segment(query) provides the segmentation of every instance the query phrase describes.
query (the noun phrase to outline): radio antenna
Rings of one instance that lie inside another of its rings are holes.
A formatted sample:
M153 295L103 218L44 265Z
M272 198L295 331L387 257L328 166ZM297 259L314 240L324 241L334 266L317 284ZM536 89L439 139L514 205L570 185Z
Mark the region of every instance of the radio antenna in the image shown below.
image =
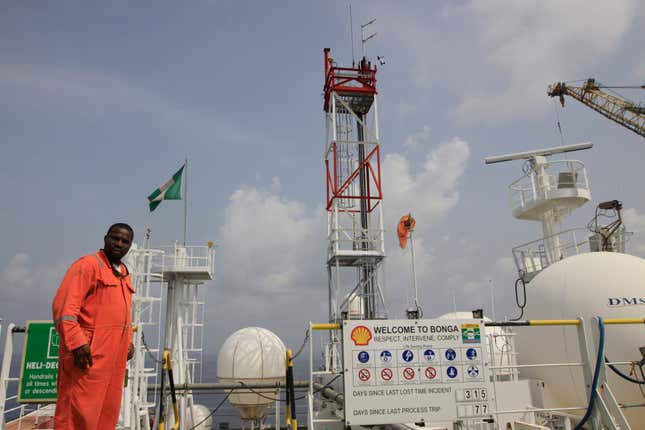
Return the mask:
M354 65L355 64L354 43L353 24L352 11L352 7L350 2L349 4L349 8L350 28L351 45L352 57L352 64Z

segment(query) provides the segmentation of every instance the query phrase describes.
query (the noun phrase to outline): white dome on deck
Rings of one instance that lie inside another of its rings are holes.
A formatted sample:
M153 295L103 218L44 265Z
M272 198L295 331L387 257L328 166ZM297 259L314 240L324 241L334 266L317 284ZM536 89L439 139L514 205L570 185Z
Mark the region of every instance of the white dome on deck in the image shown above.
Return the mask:
M284 343L272 332L266 329L257 327L249 327L237 331L227 338L220 350L217 365L217 375L222 383L237 383L242 382L247 384L260 383L270 383L282 381L285 377L285 371L286 349ZM248 390L234 390L229 398L229 402L240 412L242 419L262 419L266 413L266 406L272 402L271 398L276 398L276 391L269 389L258 390L254 389L255 393Z
M599 316L605 318L645 318L645 259L621 253L595 252L572 256L557 262L543 270L526 286L527 302L524 319L567 319L584 318L587 328L587 334L593 345L597 347L593 334L597 332L597 324L592 318ZM567 362L572 363L580 361L576 327L528 327L517 329L516 343L519 354L518 360L521 364ZM549 391L560 406L574 406L586 405L588 401L580 368L521 369L521 376L544 380ZM630 361L642 359L637 347L645 346L645 327L641 325L615 325L605 327L605 355L612 361ZM637 386L621 379L608 369L607 373L611 388L620 403L643 403ZM633 426L645 422L645 410L641 408L630 408L623 411ZM629 373L629 366L618 366L625 373ZM594 363L596 351L592 351Z

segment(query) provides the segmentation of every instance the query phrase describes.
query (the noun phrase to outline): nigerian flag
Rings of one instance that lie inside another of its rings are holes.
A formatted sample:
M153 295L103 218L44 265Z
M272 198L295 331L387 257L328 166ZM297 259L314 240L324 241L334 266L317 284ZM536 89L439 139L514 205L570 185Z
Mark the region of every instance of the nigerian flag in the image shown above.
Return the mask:
M182 198L181 191L182 179L185 163L171 178L151 193L148 197L150 212L154 211L163 200L181 200Z

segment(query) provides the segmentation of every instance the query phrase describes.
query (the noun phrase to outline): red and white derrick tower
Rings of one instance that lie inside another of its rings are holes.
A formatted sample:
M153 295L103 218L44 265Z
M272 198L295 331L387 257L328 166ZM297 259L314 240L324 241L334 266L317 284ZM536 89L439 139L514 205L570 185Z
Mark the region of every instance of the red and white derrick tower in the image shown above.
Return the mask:
M324 48L324 107L326 122L325 164L326 168L326 207L328 215L327 259L329 298L329 322L339 322L342 318L359 319L386 318L386 308L381 281L383 277L383 262L385 255L382 204L382 192L376 78L377 68L364 58L355 67L339 67L330 56L330 48Z

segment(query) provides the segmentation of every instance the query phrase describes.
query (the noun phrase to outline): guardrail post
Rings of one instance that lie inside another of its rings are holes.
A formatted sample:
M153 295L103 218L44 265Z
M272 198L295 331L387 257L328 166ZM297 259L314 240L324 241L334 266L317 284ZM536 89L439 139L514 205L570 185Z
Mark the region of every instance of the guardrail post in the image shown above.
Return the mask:
M0 371L0 429L4 430L5 426L4 414L5 412L5 406L9 373L13 354L13 343L12 341L14 324L10 323L7 327L5 338L5 344L3 353L2 364Z
M290 411L290 424L292 430L297 430L296 408L295 401L295 393L293 375L293 353L289 348L286 353L286 359L287 367L286 372L288 399L288 404Z

